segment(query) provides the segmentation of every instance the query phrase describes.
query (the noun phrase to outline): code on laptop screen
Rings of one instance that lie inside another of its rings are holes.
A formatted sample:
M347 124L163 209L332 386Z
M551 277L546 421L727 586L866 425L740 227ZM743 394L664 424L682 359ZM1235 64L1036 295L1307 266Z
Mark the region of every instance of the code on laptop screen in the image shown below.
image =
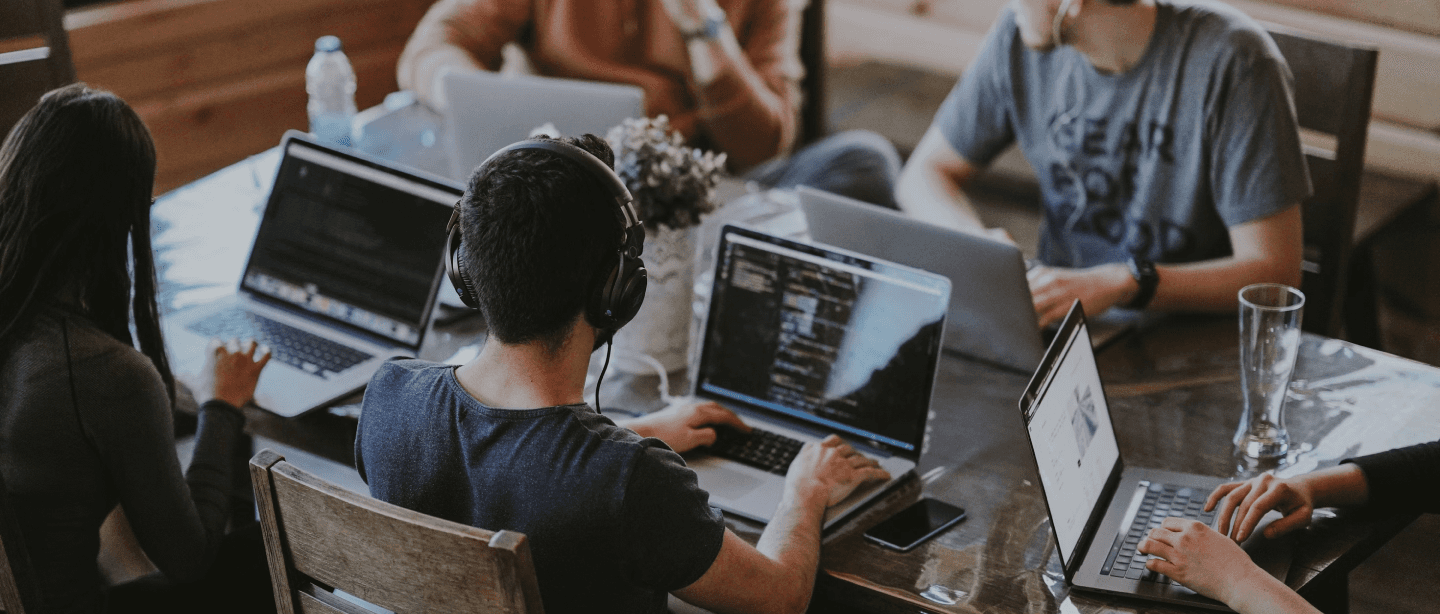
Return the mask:
M455 195L320 151L292 144L283 162L242 282L245 288L363 330L412 346L419 341L446 239L445 227Z
M907 451L917 451L921 443L939 349L940 333L949 298L948 284L912 271L797 244L787 247L728 231L722 244L699 374L700 388L704 392L840 430Z

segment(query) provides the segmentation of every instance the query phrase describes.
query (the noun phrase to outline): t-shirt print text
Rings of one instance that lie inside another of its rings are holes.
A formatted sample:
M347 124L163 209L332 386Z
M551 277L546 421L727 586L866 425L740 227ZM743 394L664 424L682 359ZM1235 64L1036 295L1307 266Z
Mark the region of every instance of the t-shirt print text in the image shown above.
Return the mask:
M1165 173L1173 167L1175 158L1174 130L1170 125L1154 120L1118 122L1108 117L1081 118L1057 112L1050 117L1050 136L1057 155L1048 166L1054 201L1046 206L1048 226L1073 232L1095 235L1112 245L1122 245L1127 252L1161 261L1170 255L1184 253L1192 243L1191 232L1181 225L1167 220L1139 218L1127 215L1136 193L1136 179L1140 173ZM1076 206L1083 206L1084 210L1076 217Z

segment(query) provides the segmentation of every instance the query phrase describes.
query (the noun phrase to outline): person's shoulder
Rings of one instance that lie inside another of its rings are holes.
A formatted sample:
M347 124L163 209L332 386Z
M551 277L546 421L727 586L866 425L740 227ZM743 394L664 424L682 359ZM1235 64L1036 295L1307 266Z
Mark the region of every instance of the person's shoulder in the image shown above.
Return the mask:
M373 376L367 387L367 391L387 392L401 390L412 386L424 384L444 377L447 372L454 369L454 365L439 363L417 359L393 359L383 363Z
M1209 55L1219 58L1236 58L1247 64L1258 60L1272 61L1281 60L1278 51L1265 29L1255 20L1231 5L1215 0L1182 0L1169 3L1176 20L1184 24L1192 45L1208 47Z
M596 413L587 405L569 406L571 415L580 428L601 447L610 450L622 459L624 463L632 468L641 463L658 466L672 467L677 465L684 468L684 460L662 441L652 437L644 437L629 429L618 426L609 417Z
M1007 2L1001 9L991 27L991 36L997 37L999 43L1005 46L1020 44L1018 26L1013 6Z
M133 347L113 337L85 318L71 315L58 315L48 319L52 327L60 332L62 345L59 359L65 361L65 367L76 371L76 385L105 395L121 391L148 393L163 391L164 386L159 373L151 359Z
M438 395L443 396L449 394L449 388L444 381L451 373L455 367L451 365L414 359L392 359L382 364L367 384L362 401L362 422L367 414L373 423L375 413L392 413L387 410L396 410L401 414L432 405Z

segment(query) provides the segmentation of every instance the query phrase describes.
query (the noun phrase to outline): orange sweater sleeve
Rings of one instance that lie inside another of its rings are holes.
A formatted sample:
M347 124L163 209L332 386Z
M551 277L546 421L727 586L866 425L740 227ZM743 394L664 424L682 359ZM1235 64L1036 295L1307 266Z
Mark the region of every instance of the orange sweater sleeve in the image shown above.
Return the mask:
M719 148L728 153L733 167L739 169L748 168L789 150L795 140L801 72L798 55L799 8L788 0L755 0L738 23L732 16L729 20L745 60L739 61L720 51L719 45L710 45L717 63L717 74L711 82L703 86L696 85L700 116L707 132Z
M414 91L423 100L435 103L434 79L443 68L499 70L501 63L501 50L508 43L516 41L532 19L533 7L531 2L498 0L439 0L426 13L409 39L397 65L397 80L400 87Z

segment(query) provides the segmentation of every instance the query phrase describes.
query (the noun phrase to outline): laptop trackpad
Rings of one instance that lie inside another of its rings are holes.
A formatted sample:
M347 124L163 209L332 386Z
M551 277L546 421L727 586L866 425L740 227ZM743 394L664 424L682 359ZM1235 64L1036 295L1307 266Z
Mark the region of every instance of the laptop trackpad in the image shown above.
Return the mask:
M701 486L714 497L730 501L739 501L762 485L762 481L754 477L741 472L718 466L707 467Z

